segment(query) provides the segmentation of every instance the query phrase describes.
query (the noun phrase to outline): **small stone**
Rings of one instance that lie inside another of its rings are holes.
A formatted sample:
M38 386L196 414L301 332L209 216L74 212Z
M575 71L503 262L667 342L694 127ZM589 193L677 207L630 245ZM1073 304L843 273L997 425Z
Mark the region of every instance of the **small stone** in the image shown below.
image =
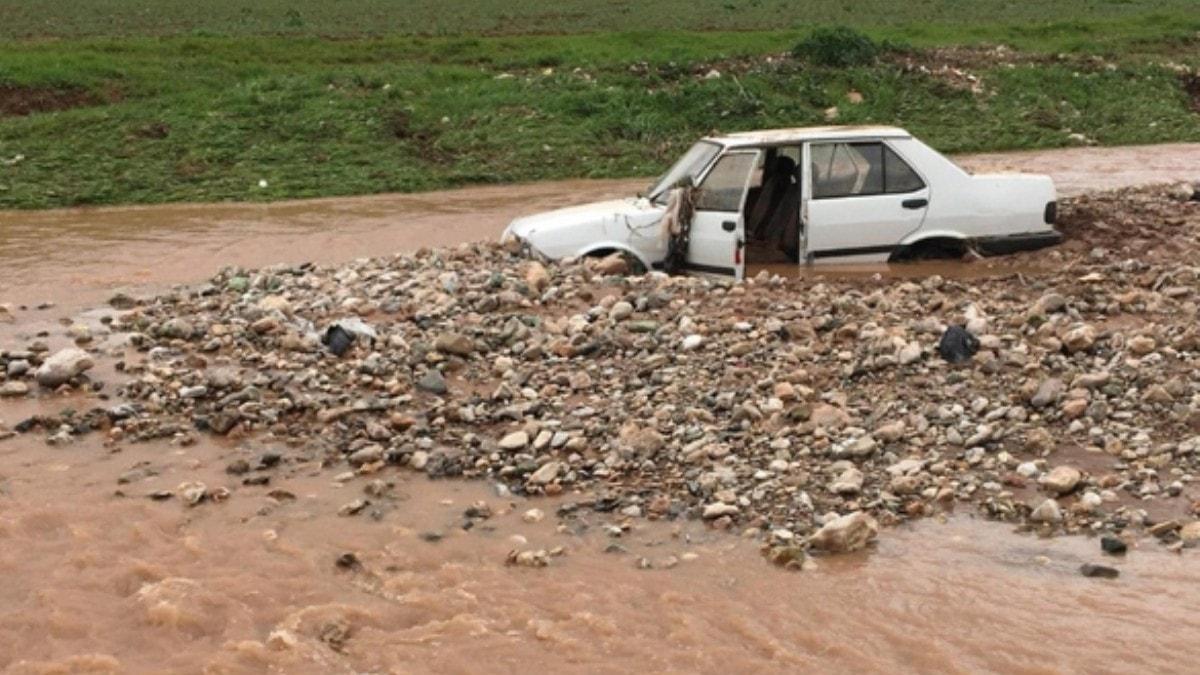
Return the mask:
M529 435L524 431L516 431L505 436L499 441L498 445L500 449L511 451L525 448L529 443Z
M1127 346L1130 351L1136 355L1141 356L1147 355L1155 350L1157 345L1156 341L1153 337L1147 336L1136 336L1128 341Z
M691 334L684 338L681 344L683 350L688 351L692 351L698 349L703 343L703 336L696 334Z
M740 508L734 504L728 504L721 502L716 502L705 506L702 513L703 520L712 520L726 516L734 516L740 513Z
M529 482L538 485L542 485L550 483L558 477L561 467L560 462L555 461L551 461L544 464L529 476Z
M1041 408L1053 404L1061 397L1065 390L1065 385L1060 379L1054 378L1049 378L1042 381L1039 385L1036 391L1030 399L1031 406L1035 408Z
M441 395L448 392L448 387L445 379L441 372L435 369L429 369L421 376L417 382L417 386L423 390L435 394Z
M542 521L545 517L545 512L535 507L524 512L522 516L522 520L527 523L537 523Z
M1052 499L1047 499L1031 512L1030 517L1030 521L1048 524L1056 524L1062 522L1063 516L1060 508L1056 500Z
M435 350L441 352L465 357L471 355L475 350L476 346L473 340L459 333L444 333L437 336L434 343Z
M1048 491L1060 496L1071 493L1078 485L1082 479L1082 474L1080 470L1070 466L1058 466L1040 479L1039 484Z
M609 312L609 318L615 321L621 321L629 317L633 314L634 308L631 303L624 301L619 301L612 306Z
M370 503L368 500L360 498L346 504L339 508L338 515L345 517L356 515L364 510Z
M831 486L830 490L836 494L847 496L851 496L859 494L862 490L864 479L863 473L857 469L852 467L841 474Z
M869 514L859 511L836 518L826 523L809 539L809 543L815 548L835 553L851 552L863 548L878 535L878 523Z
M26 383L19 381L8 381L0 386L0 397L10 398L24 396L29 393L29 387Z
M1080 571L1083 576L1091 578L1105 578L1111 579L1119 577L1119 570L1108 566L1090 563L1085 563L1080 567Z
M1111 555L1122 555L1126 553L1127 549L1127 545L1124 541L1117 537L1112 535L1105 535L1101 537L1101 545L1102 551Z

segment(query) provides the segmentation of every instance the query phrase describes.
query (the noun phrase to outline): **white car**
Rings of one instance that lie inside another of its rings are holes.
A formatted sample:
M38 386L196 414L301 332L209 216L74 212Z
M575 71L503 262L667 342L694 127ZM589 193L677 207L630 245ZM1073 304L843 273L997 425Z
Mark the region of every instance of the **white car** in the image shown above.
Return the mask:
M819 127L739 133L701 139L642 196L592 204L518 218L507 227L501 241L516 239L550 259L624 252L649 269L662 269L666 263L672 239L663 232L674 187L693 186L690 231L681 248L677 241L674 256L682 269L742 279L748 265L785 263L876 263L915 258L956 256L972 250L988 256L1058 244L1062 237L1053 227L1056 215L1056 191L1052 179L1038 174L972 175L902 129L891 127Z

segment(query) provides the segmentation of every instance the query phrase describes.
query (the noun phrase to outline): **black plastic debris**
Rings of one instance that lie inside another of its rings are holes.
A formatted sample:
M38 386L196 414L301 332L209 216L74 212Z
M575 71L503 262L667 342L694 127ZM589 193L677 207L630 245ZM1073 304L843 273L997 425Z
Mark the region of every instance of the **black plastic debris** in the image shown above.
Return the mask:
M949 363L960 363L970 360L978 350L980 345L979 340L962 326L950 326L946 330L940 340L938 347L939 355Z
M378 337L374 328L357 317L352 317L339 320L331 324L326 330L321 339L321 343L329 349L336 356L342 356L358 338L372 342Z
M322 338L322 344L326 346L335 356L342 356L352 345L355 339L353 334L337 325L333 325L328 328Z

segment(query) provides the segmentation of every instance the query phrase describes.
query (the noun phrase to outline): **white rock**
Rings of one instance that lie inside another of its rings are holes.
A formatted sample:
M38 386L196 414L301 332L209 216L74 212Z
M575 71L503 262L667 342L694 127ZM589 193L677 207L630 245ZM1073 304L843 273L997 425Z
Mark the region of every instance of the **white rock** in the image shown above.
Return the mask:
M691 351L700 347L703 343L703 336L696 334L692 334L685 337L682 342L682 348L686 351Z
M517 431L509 434L503 437L498 444L501 449L508 450L524 449L529 443L529 435L524 431Z
M815 548L832 552L848 552L857 550L864 547L878 535L878 523L868 514L861 512L855 512L829 521L809 539L809 543Z
M94 367L94 362L87 352L77 348L67 348L56 353L44 361L35 374L36 380L43 386L51 388L62 385L74 377Z
M557 478L561 469L561 463L556 461L550 461L540 467L529 476L529 482L535 484L546 484L551 482Z
M1052 524L1061 522L1063 518L1061 510L1056 500L1052 499L1047 499L1034 509L1030 516L1030 520L1035 522L1048 523Z

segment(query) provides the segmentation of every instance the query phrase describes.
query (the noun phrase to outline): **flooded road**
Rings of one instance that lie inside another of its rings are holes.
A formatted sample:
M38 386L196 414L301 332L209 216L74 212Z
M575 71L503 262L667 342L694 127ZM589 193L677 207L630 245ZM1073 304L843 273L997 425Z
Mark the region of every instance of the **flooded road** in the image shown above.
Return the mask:
M241 673L608 672L982 672L1050 673L1195 672L1200 630L1200 569L1194 549L1172 554L1154 542L1133 542L1126 557L1104 556L1096 539L1082 536L1044 540L958 512L888 531L869 552L817 559L817 569L790 573L765 564L754 541L694 523L665 523L594 514L583 532L556 529L553 509L581 495L529 500L500 494L489 484L434 480L394 466L364 475L336 476L298 448L272 447L259 440L105 445L96 433L73 445L47 446L41 433L0 440L0 671L16 673L121 672ZM102 302L117 289L143 292L169 284L199 281L224 266L339 260L494 236L516 214L631 193L645 181L570 182L267 205L178 206L0 214L0 303L31 306L0 327L0 350L42 339L52 351L68 345L60 320ZM1069 193L1092 181L1099 187L1190 178L1197 170L1197 145L959 158L966 166L1051 171ZM106 388L94 393L50 394L0 403L0 431L33 414L104 407L124 375L103 364L91 375ZM150 497L188 482L229 497L196 505ZM510 550L550 550L547 568L506 566ZM121 348L100 322L112 309L82 316L106 354ZM277 464L234 476L226 468L239 458L256 467L268 451L284 456ZM1121 570L1116 580L1083 578L1082 563L1105 563ZM370 490L372 507L357 518L334 515ZM466 518L466 509L485 501L491 517Z
M47 301L77 309L104 301L114 290L189 282L210 276L225 266L257 267L276 263L329 262L497 237L510 220L519 215L587 202L633 195L650 183L648 179L622 180L579 180L504 186L490 186L417 194L402 194L258 204L178 205L72 209L35 212L0 212L0 303L36 305ZM1070 196L1088 190L1185 180L1200 180L1200 143L1118 148L1086 148L954 157L959 164L974 172L1019 171L1046 173L1054 177L1061 195Z

